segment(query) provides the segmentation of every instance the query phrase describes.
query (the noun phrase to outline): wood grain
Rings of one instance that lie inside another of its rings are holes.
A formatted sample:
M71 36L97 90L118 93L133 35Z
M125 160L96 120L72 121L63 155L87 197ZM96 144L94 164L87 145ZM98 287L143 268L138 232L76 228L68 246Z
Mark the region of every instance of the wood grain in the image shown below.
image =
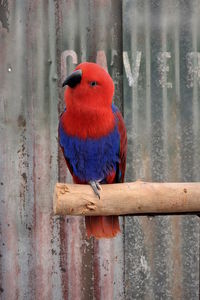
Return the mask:
M101 185L102 189L100 199L96 196L89 185L68 184L58 183L56 184L54 192L54 213L58 215L118 215L137 214L160 213L175 213L196 212L200 211L200 183L154 183L138 181L119 184L110 184Z

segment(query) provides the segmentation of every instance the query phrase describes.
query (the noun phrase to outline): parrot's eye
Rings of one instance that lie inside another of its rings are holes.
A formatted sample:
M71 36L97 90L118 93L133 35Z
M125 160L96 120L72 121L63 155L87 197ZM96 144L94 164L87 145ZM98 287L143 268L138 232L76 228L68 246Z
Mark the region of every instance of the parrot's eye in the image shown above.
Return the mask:
M97 85L97 82L95 81L93 81L88 84L91 84L89 85L93 87Z

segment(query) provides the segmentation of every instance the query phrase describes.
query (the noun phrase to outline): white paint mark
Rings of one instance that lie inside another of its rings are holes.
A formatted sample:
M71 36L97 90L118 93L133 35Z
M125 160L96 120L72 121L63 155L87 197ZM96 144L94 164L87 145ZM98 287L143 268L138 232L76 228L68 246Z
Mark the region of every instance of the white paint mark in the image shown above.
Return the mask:
M187 87L190 88L194 87L194 81L196 81L200 86L200 52L191 52L186 55L187 64L188 73L187 76Z
M129 60L127 51L123 51L123 61L126 74L128 81L128 83L130 87L134 86L138 86L137 85L139 74L139 72L141 60L141 51L136 51L136 57L135 62L136 63L132 62L132 67L133 71L131 73L131 68Z
M150 272L147 260L146 260L145 256L142 255L140 259L141 266L141 270L142 268L144 272L147 276L148 279L150 273L148 272Z
M64 81L68 73L67 70L67 65L66 60L68 56L71 56L72 58L72 62L73 64L77 64L78 62L77 55L75 51L71 50L67 50L63 52L62 51L61 58L61 75L62 81Z
M158 68L160 77L159 80L159 84L164 88L172 88L172 84L171 82L167 82L167 74L169 71L169 65L167 65L167 59L171 58L171 53L169 52L163 51L165 52L159 52L157 57L158 61Z
M112 48L111 57L111 61L110 65L113 66L114 65L115 57L116 56L117 58L118 54L117 50L113 49Z
M145 272L149 269L148 268L147 262L145 256L142 255L140 259L140 261L141 265Z

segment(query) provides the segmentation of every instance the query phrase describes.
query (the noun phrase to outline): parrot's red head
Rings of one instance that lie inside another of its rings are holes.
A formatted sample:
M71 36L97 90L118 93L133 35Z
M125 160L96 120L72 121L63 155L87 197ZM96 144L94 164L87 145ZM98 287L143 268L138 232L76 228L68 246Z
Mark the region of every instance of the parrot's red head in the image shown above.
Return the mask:
M68 85L65 91L64 96L67 110L63 117L63 125L67 133L81 138L98 137L108 134L114 128L115 120L112 111L112 100L114 92L114 85L111 77L102 67L94 63L85 62L78 65L71 75L69 75L63 83L63 86Z
M87 106L91 109L92 108L101 108L111 106L113 96L114 92L114 85L111 77L102 67L95 63L84 62L78 65L72 74L64 81L63 86L68 85L68 87L65 91L65 102L68 109L71 105L80 106L86 108Z

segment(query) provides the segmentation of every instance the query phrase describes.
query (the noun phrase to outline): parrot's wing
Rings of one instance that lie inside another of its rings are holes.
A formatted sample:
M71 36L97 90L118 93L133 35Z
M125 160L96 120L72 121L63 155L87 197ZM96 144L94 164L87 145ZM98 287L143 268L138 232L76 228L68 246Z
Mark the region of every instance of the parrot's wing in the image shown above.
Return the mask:
M63 113L60 116L60 118L58 130L58 140L63 153L63 155L65 159L67 166L73 178L73 181L76 183L81 184L86 182L84 181L79 179L74 173L73 167L72 164L66 154L65 147L63 142L65 139L67 134L64 131L62 127L62 117L66 110L66 108Z
M120 145L119 156L120 160L118 166L116 174L116 182L124 182L125 171L126 167L127 146L127 137L125 124L123 119L122 115L116 106L113 105L113 111L115 115L117 123L118 129L120 136Z

